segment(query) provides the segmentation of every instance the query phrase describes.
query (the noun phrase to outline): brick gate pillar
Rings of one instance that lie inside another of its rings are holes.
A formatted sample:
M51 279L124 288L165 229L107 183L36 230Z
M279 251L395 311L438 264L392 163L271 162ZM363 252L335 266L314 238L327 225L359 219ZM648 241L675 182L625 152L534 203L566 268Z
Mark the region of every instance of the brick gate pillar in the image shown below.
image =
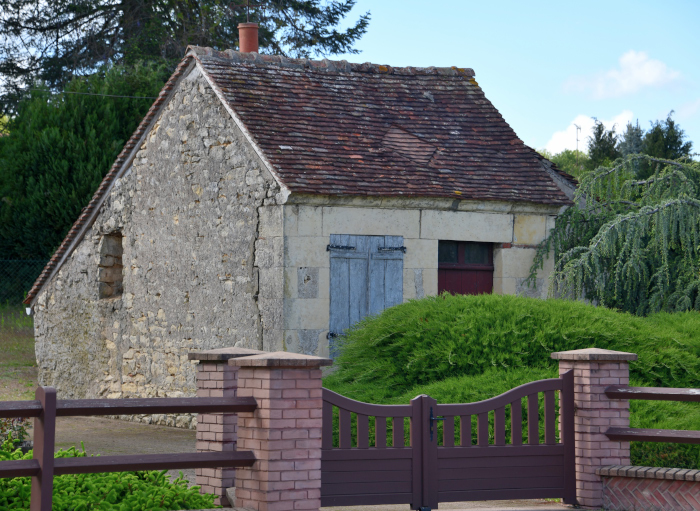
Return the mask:
M260 351L241 348L225 348L189 353L188 359L198 361L196 380L197 386L197 397L236 397L238 367L227 365L229 359L264 353ZM196 444L197 452L226 451L236 451L236 440L237 414L210 413L212 414L197 414ZM201 486L201 493L212 493L217 495L216 505L229 505L225 490L233 486L235 469L218 469L196 468L195 472L196 476L196 484Z
M604 433L610 427L629 427L629 400L609 400L604 393L606 387L613 385L629 385L629 362L638 359L636 354L592 348L586 349L552 353L552 358L559 361L559 375L573 368L574 374L576 469L576 492L578 503L583 507L600 509L603 505L603 484L600 476L596 474L596 469L609 465L630 465L630 442L610 441Z
M251 468L237 468L235 483L235 507L257 511L320 510L321 469L322 393L321 367L333 364L330 359L284 352L274 352L230 360L229 364L238 368L238 395L242 397L253 396L259 407L252 413L239 413L238 430L238 449L253 451L257 460Z

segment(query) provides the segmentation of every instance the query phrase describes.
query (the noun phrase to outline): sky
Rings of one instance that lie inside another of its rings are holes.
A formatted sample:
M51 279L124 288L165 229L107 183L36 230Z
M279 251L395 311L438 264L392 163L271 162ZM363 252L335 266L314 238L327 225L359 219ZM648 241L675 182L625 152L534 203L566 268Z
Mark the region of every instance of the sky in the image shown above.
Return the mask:
M350 20L369 10L372 17L367 34L355 45L362 53L334 56L353 62L369 62L399 66L455 66L473 68L484 92L523 141L535 149L546 149L553 153L576 148L576 125L580 126L579 148L585 150L594 117L622 132L627 122L638 123L646 130L652 121L665 119L670 112L692 142L694 153L700 150L700 0L618 0L575 2L564 1L468 0L358 0Z

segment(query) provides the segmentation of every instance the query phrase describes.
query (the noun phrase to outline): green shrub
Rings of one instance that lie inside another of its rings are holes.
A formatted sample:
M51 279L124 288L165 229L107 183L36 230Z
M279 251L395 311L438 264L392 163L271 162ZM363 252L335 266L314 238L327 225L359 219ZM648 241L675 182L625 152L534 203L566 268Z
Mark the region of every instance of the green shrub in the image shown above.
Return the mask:
M368 318L349 330L341 342L341 352L336 361L337 370L323 380L325 387L352 398L368 402L392 404L405 403L418 394L428 394L442 403L471 402L489 398L529 381L557 376L557 362L550 358L551 352L593 347L638 353L639 360L630 364L632 384L642 386L679 387L700 387L700 315L694 312L672 314L662 313L643 318L577 302L491 295L469 296L442 295L409 302L386 310L380 315ZM633 427L700 430L700 415L697 404L687 403L632 401L631 423ZM700 446L634 443L632 449L634 463L657 466L700 467Z
M109 511L177 510L213 508L215 496L210 494L200 495L198 486L188 487L187 482L181 477L171 481L165 471L142 471L110 473L61 475L54 477L53 511L89 511L94 510ZM10 479L0 479L0 509L15 510L30 510L31 483L29 476ZM23 456L20 450L12 450L11 442L5 442L0 450L0 461L26 459L32 459L32 451ZM65 451L61 450L55 454L55 458L82 457L87 455L84 450L80 451L73 447Z

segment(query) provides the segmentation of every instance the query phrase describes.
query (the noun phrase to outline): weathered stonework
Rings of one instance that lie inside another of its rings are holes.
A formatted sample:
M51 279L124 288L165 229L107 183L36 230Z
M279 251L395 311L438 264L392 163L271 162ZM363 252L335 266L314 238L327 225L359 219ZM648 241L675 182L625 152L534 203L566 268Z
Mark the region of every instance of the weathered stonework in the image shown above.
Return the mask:
M474 241L494 244L493 292L544 297L552 259L548 260L531 288L526 281L537 245L551 228L562 205L430 198L292 194L273 176L250 134L242 129L196 64L177 84L111 188L94 222L52 279L44 285L34 304L36 348L41 384L56 386L62 398L192 396L196 393L194 363L188 360L189 352L229 347L329 356L330 258L327 248L331 235L402 236L406 251L403 257L403 301L438 294L438 240ZM194 428L192 415L128 417L135 420Z
M55 386L63 398L185 396L195 395L195 369L187 357L190 351L234 345L253 349L280 343L282 289L280 276L265 272L281 268L282 254L281 232L265 238L266 220L272 215L279 187L196 68L180 85L141 145L130 169L117 181L95 223L55 278L44 289L35 306L36 348L41 384ZM123 235L123 293L112 298L99 298L106 260L100 248L113 233ZM145 416L144 421L193 427L190 415L181 417Z

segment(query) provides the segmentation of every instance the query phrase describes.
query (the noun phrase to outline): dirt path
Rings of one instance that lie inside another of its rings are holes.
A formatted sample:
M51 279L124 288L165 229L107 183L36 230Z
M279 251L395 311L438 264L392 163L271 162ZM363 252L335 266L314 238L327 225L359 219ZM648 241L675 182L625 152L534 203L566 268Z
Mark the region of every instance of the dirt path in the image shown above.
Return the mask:
M56 449L67 449L74 446L80 450L82 441L88 454L113 455L136 454L180 453L195 452L195 431L163 426L158 426L97 417L66 417L57 419L56 442ZM194 469L184 469L180 471L191 484L195 483ZM180 470L174 470L167 472L175 478L179 475Z

